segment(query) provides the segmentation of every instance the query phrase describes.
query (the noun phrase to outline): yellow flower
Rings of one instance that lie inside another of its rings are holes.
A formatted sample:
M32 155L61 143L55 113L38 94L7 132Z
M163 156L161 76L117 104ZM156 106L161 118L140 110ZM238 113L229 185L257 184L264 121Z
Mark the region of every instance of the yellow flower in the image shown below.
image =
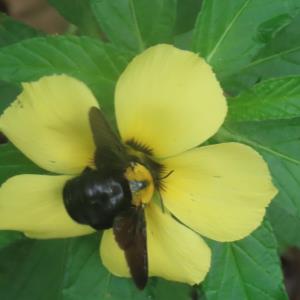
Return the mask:
M123 143L133 140L151 149L153 159L174 172L164 179L164 187L161 191L165 212L152 200L146 205L147 243L150 276L158 276L171 280L193 284L201 282L209 270L211 252L200 235L219 241L233 241L245 237L261 224L267 206L276 193L266 164L257 152L247 146L236 143L226 143L195 148L214 134L223 123L227 110L226 102L218 82L209 65L195 54L177 49L169 45L159 45L150 48L135 58L128 66L118 81L115 94L115 108L118 127ZM23 231L27 236L35 238L58 238L84 235L94 231L91 227L75 223L65 211L62 196L62 190L66 181L82 172L85 167L91 165L95 149L88 117L89 108L98 105L94 96L84 84L66 75L42 77L36 82L23 84L23 91L15 101L0 118L0 128L10 140L29 158L44 169L61 175L21 175L10 178L0 189L0 229ZM120 276L130 276L123 252L117 245L111 229L104 232L101 243L100 252L104 265L114 274Z

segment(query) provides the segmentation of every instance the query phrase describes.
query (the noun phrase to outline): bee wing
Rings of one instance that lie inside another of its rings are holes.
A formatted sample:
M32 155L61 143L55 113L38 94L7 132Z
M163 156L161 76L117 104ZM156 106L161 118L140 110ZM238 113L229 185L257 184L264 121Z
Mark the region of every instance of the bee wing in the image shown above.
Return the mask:
M96 146L95 161L96 166L98 170L107 172L112 171L118 169L126 169L130 164L130 160L126 152L125 146L121 142L119 138L115 133L110 126L101 110L95 107L92 107L89 112L89 119L94 141Z
M125 253L126 260L130 270L131 275L136 285L139 289L143 289L146 285L148 278L148 262L147 247L146 228L146 224L144 210L142 207L131 207L131 208L120 214L114 219L113 230L116 240L119 246Z

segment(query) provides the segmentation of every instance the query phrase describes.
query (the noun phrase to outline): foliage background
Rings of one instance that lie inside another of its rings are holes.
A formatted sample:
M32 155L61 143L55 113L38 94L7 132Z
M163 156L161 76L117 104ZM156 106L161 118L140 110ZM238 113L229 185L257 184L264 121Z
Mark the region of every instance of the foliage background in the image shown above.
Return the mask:
M65 35L48 35L14 20L3 13L0 17L0 112L4 110L20 91L19 83L36 79L44 75L56 73L65 73L81 79L90 87L99 100L107 115L113 120L113 94L116 81L132 57L148 46L164 42L197 52L212 65L228 98L229 114L223 127L210 142L238 141L250 145L262 154L269 164L274 182L280 192L269 208L264 222L260 228L244 240L232 243L208 242L213 251L213 261L211 270L202 286L191 287L153 277L143 292L137 291L131 280L117 278L109 274L102 265L98 253L99 235L71 239L40 241L27 239L20 233L0 232L0 298L5 300L18 299L74 300L79 299L165 299L250 300L281 300L288 299L284 286L279 257L280 252L287 247L300 245L300 88L300 0L137 0L49 0L50 5L56 8L63 17L71 23ZM19 173L43 173L9 143L0 146L0 183Z

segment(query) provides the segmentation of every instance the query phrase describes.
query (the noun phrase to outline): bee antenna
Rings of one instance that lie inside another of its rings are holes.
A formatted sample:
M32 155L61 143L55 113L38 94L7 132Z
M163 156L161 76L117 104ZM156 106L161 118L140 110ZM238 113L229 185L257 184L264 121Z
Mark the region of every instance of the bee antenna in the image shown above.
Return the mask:
M158 178L161 180L165 179L171 175L174 171L175 170L171 170L171 171L167 173L167 174L162 177Z

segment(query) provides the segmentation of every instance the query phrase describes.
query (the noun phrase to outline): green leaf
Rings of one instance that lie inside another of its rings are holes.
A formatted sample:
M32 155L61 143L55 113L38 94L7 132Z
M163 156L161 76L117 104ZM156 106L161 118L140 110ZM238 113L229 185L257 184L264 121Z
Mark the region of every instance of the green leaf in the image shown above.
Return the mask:
M97 258L94 254L97 250L96 245L98 241L96 236L86 238L82 238L80 245L76 239L71 240L59 240L37 241L28 239L13 244L5 248L0 251L0 267L1 271L0 282L0 295L1 299L11 299L36 300L43 299L47 300L66 299L95 299L95 293L101 293L101 285L103 288L103 282ZM77 295L73 293L72 289L77 280L81 280L82 289L78 291ZM87 275L86 277L80 277L81 273ZM77 245L77 251L73 248Z
M113 1L109 0L91 0L94 13L102 29L103 29L109 40L119 47L134 51L135 52L139 52L148 47L155 44L169 42L171 41L176 19L176 12L177 0L117 0Z
M299 0L290 0L288 1L289 3L290 8L296 12L297 13L299 13L300 9L300 4Z
M48 0L49 3L57 9L60 14L64 17L71 23L79 27L79 33L99 37L100 35L100 29L93 14L91 9L89 0Z
M200 0L177 0L177 14L175 28L175 33L177 34L181 34L188 31L192 30L195 24L197 16L200 10L202 2L204 1Z
M46 172L37 166L26 157L18 150L11 143L0 145L0 185L9 178L16 175L21 174L45 174Z
M232 243L223 243L211 242L209 243L213 251L212 267L203 285L203 289L207 300L229 299L250 300L281 300L288 299L283 287L279 258L277 252L277 245L270 225L267 222L250 236L240 241Z
M182 300L188 298L189 289L185 285L168 282L158 279L151 279L146 289L142 292L135 287L131 279L117 278L110 274L102 265L99 256L99 237L97 233L93 235L73 239L57 240L51 240L39 241L26 239L10 245L0 250L0 299L27 300L79 300L83 299L90 300L100 299L127 300L168 299Z
M19 85L5 82L4 81L0 81L0 114L4 111L9 104L15 99L16 99L17 95L20 93L21 89Z
M229 113L228 118L233 121L256 121L278 119L286 119L300 117L300 76L292 76L283 78L273 79L259 83L252 88L243 92L237 97L229 99Z
M115 83L131 57L127 52L121 52L112 46L88 37L64 36L51 36L43 38L36 38L28 40L6 47L0 48L0 79L10 82L17 83L25 81L32 81L46 75L64 73L77 78L85 82L92 90L98 99L105 112L112 115L113 109L113 98Z
M287 1L279 0L268 0L264 1L258 0L238 0L232 1L204 0L203 5L196 24L194 38L194 50L204 56L207 60L214 68L216 72L220 77L224 77L223 72L230 73L236 73L255 56L258 51L263 47L266 41L261 39L261 30L264 30L264 25L267 21L267 25L269 32L269 36L271 36L270 31L276 31L283 26L282 19L287 20L294 12Z
M34 37L40 36L43 34L37 30L26 25L20 22L16 21L11 18L0 12L0 47L7 46L18 42L22 40L28 39Z
M232 92L236 93L243 89L248 87L259 81L270 78L294 75L300 75L300 41L299 37L300 15L297 15L290 24L285 27L272 39L249 61L242 66L238 75L228 69L221 75L226 86L230 88Z
M284 252L288 247L294 246L300 248L300 239L299 235L300 229L300 218L293 213L288 209L284 208L285 204L284 201L274 201L269 208L268 212L268 216L270 220L275 234L280 248L279 247L280 252Z
M192 45L192 41L193 31L189 31L182 34L180 34L174 37L174 43L175 47L179 48L180 49L191 51Z
M282 246L293 245L298 245L300 241L299 233L300 229L300 170L300 118L295 119L259 122L249 122L227 123L214 138L222 142L235 141L250 145L260 153L268 163L272 176L273 181L279 191L277 197L273 200L269 211L269 215L276 237ZM296 227L298 231L294 231ZM278 218L279 214L282 217Z
M168 299L177 300L190 299L190 295L192 294L193 290L193 288L185 284L164 280L160 278L151 278L146 288L147 290L148 298L154 299L157 300L164 300Z
M18 232L10 231L0 231L0 252L3 247L7 247L8 245L13 243L16 242L16 241L24 238L24 235ZM1 277L1 272L0 274L0 279Z

